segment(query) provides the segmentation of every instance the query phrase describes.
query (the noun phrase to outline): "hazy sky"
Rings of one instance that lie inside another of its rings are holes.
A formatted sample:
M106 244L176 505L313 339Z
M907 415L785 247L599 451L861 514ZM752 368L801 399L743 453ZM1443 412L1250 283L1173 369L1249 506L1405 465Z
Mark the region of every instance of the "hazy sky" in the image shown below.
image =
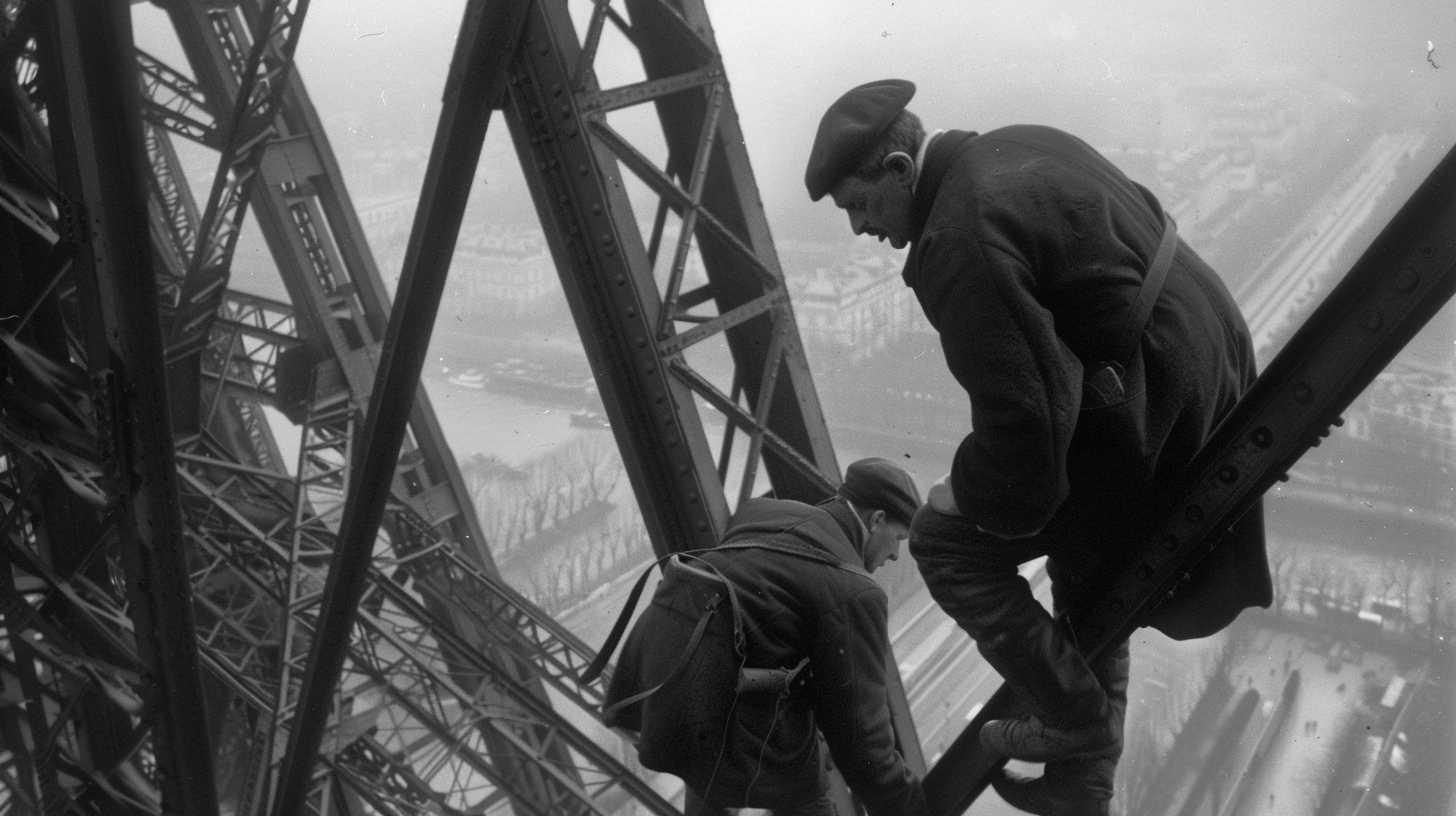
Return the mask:
M834 97L856 83L886 76L905 76L921 87L912 105L932 125L982 130L1014 121L1038 121L1075 130L1093 141L1151 138L1159 124L1127 115L1161 77L1232 73L1276 86L1327 81L1436 109L1448 118L1456 98L1456 9L1449 0L1345 0L1341 2L1242 0L1087 0L1074 4L1043 0L986 0L977 3L912 0L711 0L707 3L770 218L834 217L811 208L802 192L802 168L819 114ZM439 92L460 19L462 2L425 0L402 14L399 4L365 0L312 0L299 57L300 67L335 141L342 141L351 123L375 134L404 132L399 122L417 121L426 140L438 113ZM487 158L514 162L505 141L494 138ZM1433 44L1437 69L1427 61L1427 41Z

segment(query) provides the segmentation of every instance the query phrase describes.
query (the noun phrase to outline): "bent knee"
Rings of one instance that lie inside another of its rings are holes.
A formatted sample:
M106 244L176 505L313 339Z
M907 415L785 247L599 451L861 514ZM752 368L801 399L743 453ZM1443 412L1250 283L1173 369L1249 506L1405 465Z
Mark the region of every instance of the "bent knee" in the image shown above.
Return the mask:
M920 507L912 518L908 547L913 556L917 550L928 553L945 548L964 549L970 544L984 535L968 517L946 514L932 508L928 503Z

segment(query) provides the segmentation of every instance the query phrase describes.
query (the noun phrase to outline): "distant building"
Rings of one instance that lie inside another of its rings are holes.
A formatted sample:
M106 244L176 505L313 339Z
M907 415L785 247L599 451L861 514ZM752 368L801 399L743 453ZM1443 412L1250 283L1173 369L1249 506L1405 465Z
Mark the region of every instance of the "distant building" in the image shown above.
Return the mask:
M420 180L429 157L426 150L410 140L379 140L366 147L350 150L342 162L351 195L356 199L394 198L403 195L418 199Z
M881 350L920 323L913 293L903 282L898 258L861 252L831 266L816 266L811 274L788 276L788 286L805 346L833 349L838 362L858 362Z
M449 307L462 314L486 318L514 320L544 317L560 311L564 305L560 282L542 232L534 228L477 225L462 230L457 244L447 291Z
M1283 191L1278 180L1291 166L1307 158L1312 141L1324 136L1329 120L1348 112L1349 95L1329 85L1320 93L1296 96L1291 83L1271 84L1266 77L1252 79L1209 74L1203 81L1166 82L1157 93L1159 113L1158 144L1169 146L1156 152L1154 177L1145 180L1164 201L1183 235L1199 245L1218 239L1262 197Z
M1347 410L1335 441L1307 453L1292 475L1317 486L1324 486L1364 500L1395 502L1408 513L1456 515L1456 375L1399 361L1377 376L1369 388Z

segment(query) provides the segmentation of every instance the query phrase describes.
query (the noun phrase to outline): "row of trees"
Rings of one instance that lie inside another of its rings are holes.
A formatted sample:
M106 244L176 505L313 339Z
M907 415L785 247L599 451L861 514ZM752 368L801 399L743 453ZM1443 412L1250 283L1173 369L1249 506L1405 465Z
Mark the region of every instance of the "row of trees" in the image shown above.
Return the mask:
M602 435L584 435L563 448L521 467L513 467L494 457L478 453L461 462L461 472L487 538L498 561L517 553L528 543L568 525L583 513L608 504L624 473L620 458L608 438Z
M634 513L615 513L613 497L626 474L619 455L606 434L583 434L564 447L522 466L512 466L491 455L476 454L460 463L461 472L497 564L504 577L546 611L556 612L587 595L594 589L645 560L652 552L650 540L640 518Z
M594 527L569 546L557 548L510 577L514 584L544 610L556 613L586 598L594 590L615 578L642 565L652 554L651 544L645 528L636 514L612 514L604 524Z
M1385 557L1376 565L1334 558L1299 543L1282 543L1270 549L1270 565L1274 588L1273 611L1277 614L1319 615L1321 607L1342 609L1353 613L1379 602L1389 618L1391 609L1399 609L1396 621L1387 620L1386 625L1397 629L1409 626L1450 627L1456 624L1456 604L1442 592L1447 580L1438 570L1433 558L1424 563L1407 558Z

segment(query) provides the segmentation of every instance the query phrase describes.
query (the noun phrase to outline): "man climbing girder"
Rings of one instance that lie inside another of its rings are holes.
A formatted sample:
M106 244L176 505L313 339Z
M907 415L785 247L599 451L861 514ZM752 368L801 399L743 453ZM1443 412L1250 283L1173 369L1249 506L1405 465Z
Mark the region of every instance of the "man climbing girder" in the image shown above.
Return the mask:
M980 732L981 743L999 755L1046 763L1043 776L1030 780L1004 774L992 780L1004 799L1024 810L1042 814L1107 813L1121 744L1128 666L1125 641L1089 666L1078 650L1075 632L1036 602L1016 566L1046 554L1058 616L1128 565L1133 551L1158 515L1158 486L1182 471L1256 376L1248 328L1222 281L1183 240L1155 197L1076 137L1051 128L1021 125L978 134L955 130L929 132L906 107L916 88L902 79L857 86L836 100L822 117L806 170L806 187L814 201L828 195L850 218L851 229L910 250L903 274L941 340L950 371L971 399L973 428L961 435L950 474L933 486L912 527L910 550L936 601L974 638L981 653L1032 706L1032 716L990 721ZM1269 605L1272 594L1259 511L1247 513L1189 583L1145 621L1175 638L1203 637L1225 627L1244 607Z

